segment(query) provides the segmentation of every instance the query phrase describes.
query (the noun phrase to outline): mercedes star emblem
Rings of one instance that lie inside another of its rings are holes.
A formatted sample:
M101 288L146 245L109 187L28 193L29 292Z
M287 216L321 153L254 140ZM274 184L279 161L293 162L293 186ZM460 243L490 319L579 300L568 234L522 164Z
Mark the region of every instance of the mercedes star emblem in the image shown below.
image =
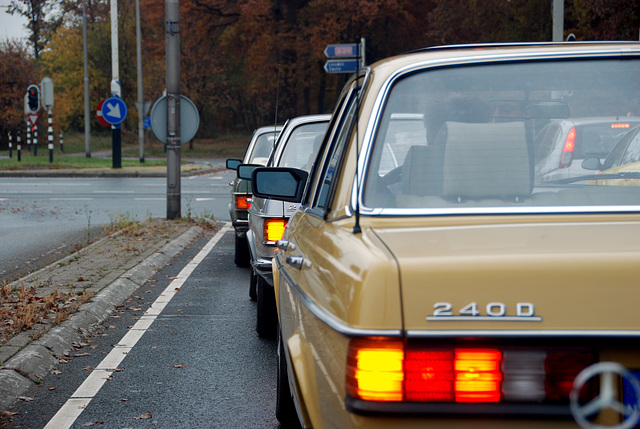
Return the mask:
M575 420L584 429L631 429L640 421L640 381L628 370L622 365L616 362L601 362L591 365L580 372L574 381L573 389L570 394L570 407ZM579 404L579 392L588 381L595 377L599 377L600 392L595 398L585 404ZM595 424L588 419L607 409L611 410L620 415L620 423L615 425L606 425ZM631 387L634 397L631 402L634 406L621 402L618 393L618 377L627 382Z

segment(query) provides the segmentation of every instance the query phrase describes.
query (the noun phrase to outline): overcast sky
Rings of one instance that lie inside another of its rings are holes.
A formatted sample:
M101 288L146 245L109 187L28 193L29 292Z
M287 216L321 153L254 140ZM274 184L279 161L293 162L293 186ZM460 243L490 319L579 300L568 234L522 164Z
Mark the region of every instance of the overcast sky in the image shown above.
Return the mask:
M0 0L0 40L20 38L27 38L27 31L24 27L27 21L21 16L16 14L10 15L6 13L6 6L8 6L10 2L6 0Z

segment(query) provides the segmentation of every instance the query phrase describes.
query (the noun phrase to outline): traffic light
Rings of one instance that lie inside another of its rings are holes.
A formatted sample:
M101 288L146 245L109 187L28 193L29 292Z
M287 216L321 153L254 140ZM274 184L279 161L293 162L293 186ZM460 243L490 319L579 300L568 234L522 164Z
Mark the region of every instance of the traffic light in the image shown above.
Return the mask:
M37 85L29 85L27 93L27 99L28 109L33 113L37 113L40 109L40 98L39 89Z

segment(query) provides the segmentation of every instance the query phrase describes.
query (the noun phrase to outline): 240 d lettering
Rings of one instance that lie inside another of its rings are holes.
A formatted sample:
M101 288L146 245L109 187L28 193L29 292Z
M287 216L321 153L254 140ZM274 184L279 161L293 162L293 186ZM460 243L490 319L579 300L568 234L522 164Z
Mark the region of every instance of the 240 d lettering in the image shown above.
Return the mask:
M541 317L535 315L535 306L531 303L517 303L515 306L515 315L512 311L509 315L506 303L494 302L487 303L482 310L476 301L464 306L455 312L453 304L449 302L438 302L433 305L434 310L433 315L427 317L427 321L531 321L542 321Z

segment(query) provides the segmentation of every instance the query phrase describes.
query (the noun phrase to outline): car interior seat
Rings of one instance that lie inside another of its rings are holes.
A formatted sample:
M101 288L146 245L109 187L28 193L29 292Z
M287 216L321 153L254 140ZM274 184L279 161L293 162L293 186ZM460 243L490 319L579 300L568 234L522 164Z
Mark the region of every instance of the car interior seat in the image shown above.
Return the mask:
M443 173L442 198L456 200L497 198L517 201L531 193L533 183L524 123L520 122L488 123L472 123L446 122L447 137L442 165Z

